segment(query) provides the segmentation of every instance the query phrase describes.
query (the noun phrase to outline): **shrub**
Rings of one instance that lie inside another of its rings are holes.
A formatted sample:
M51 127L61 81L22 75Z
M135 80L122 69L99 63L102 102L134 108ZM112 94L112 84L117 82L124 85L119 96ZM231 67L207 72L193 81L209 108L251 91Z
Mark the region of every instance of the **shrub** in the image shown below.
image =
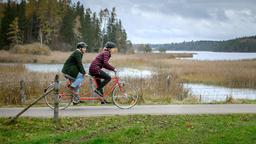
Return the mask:
M50 54L50 50L49 47L43 44L42 45L39 43L31 43L33 44L18 45L14 46L11 50L11 52L15 53L24 54L40 55L48 55Z
M166 49L164 48L159 48L159 52L162 53L166 53Z

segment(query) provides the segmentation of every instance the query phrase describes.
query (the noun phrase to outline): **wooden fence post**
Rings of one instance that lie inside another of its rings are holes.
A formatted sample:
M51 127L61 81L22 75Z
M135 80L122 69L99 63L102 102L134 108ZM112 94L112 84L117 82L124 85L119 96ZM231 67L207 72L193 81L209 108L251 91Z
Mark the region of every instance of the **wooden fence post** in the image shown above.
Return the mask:
M40 100L50 93L54 90L56 95L55 96L54 107L55 105L54 110L54 122L58 122L59 114L59 101L58 97L60 86L59 77L57 74L55 77L55 85L54 89L50 89L50 90L45 92L44 94L39 97L29 105L20 112L15 116L11 118L10 123L13 122L15 122L19 116L29 109L32 106ZM23 83L25 82L20 82Z
M167 90L169 94L170 91L171 79L170 75L168 75L167 78Z
M55 78L55 83L54 90L55 94L54 101L54 115L53 120L56 124L59 120L59 90L60 88L59 75L56 75Z
M53 89L50 90L46 92L41 96L39 97L33 102L28 106L25 108L15 116L12 118L11 118L10 122L15 122L18 117L26 111L32 106L40 100L50 93Z
M25 89L25 84L23 79L21 80L20 81L20 100L21 104L25 104L26 100Z

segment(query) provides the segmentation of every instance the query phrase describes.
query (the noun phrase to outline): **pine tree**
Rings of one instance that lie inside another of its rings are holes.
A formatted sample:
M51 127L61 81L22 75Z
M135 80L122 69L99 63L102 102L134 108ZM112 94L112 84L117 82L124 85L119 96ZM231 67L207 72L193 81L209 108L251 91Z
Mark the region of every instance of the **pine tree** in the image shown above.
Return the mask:
M9 32L8 30L11 23L12 23L16 16L17 12L16 3L12 1L8 0L6 7L4 10L3 14L4 16L2 20L1 29L2 29L0 35L1 43L0 47L2 48L9 49L9 47L6 47L10 45L10 41L8 39L7 33Z
M0 2L0 29L1 27L1 21L4 16L4 11L5 7L4 3Z
M117 46L120 52L122 53L126 53L127 51L127 47L126 42L127 38L126 33L122 28L122 24L120 19L118 23L116 23L116 36Z
M75 37L74 30L73 30L75 22L73 10L72 9L68 7L69 8L66 8L65 12L65 16L63 18L62 24L60 30L60 35L63 42L65 42L65 48L63 49L68 50L72 50L72 47L75 43Z
M121 46L122 50L121 52L123 53L127 53L127 35L125 30L123 29L122 28L122 33L120 34L122 34L121 38L120 42L121 40L120 44L121 42L120 48Z
M39 20L37 16L39 5L38 1L36 0L27 0L26 6L25 9L26 26L24 33L25 33L25 42L30 42L37 41L39 36Z
M18 22L20 30L21 41L24 41L24 33L26 25L25 11L26 7L26 2L25 0L21 0L20 4L18 5L17 6L17 12L18 20L19 20Z
M81 41L82 39L81 27L80 16L76 16L74 20L74 25L73 29L74 35L74 40L77 41Z
M58 4L57 0L39 0L39 6L38 17L40 24L39 33L40 41L46 44L50 44L50 43L57 35L60 27L59 27L61 20L62 17L61 16L60 8L58 5Z
M83 39L83 34L82 25L84 21L84 9L82 5L81 6L79 1L78 1L75 8L75 18L73 30L74 33L74 37L76 42L84 40Z
M101 46L101 35L100 26L100 22L98 18L97 17L96 13L94 11L92 19L92 26L91 24L92 30L92 51L95 52L99 51L99 49Z
M111 42L117 43L116 36L116 30L117 32L116 27L116 14L115 7L113 7L111 13L111 15L108 22L107 31L107 35L108 35L107 37L108 41L113 41Z
M126 43L127 49L127 53L134 54L135 53L132 42L129 40L127 40Z
M100 20L102 35L101 33L102 37L101 35L102 42L101 47L105 46L104 45L108 40L107 27L109 19L109 11L106 7L106 9L100 11L99 16L100 16Z
M71 50L75 43L79 41L85 41L89 45L88 50L89 52L93 51L95 52L108 41L113 41L121 48L120 50L125 53L127 50L126 41L127 37L125 31L122 27L121 21L117 19L116 9L114 7L110 13L108 9L101 10L98 16L95 12L93 13L89 8L85 9L83 5L79 2L76 4L71 5L71 0L21 0L17 1L9 0L6 2L0 3L0 48L4 48L8 49L8 46L22 42L27 43L38 41L48 45L53 49L62 50L62 49Z
M2 20L4 16L4 11L5 7L3 2L2 4L0 1L0 49L2 47L3 41L1 34L2 35L3 34L2 31Z
M17 16L10 25L9 28L9 32L7 33L8 37L9 42L10 40L11 46L17 45L22 43L21 34L21 32L19 26L19 22L18 24L19 19Z
M91 11L90 9L86 9L86 12L84 16L84 22L82 24L82 30L83 40L87 43L88 47L87 49L89 53L90 52L92 51L92 33L91 18Z

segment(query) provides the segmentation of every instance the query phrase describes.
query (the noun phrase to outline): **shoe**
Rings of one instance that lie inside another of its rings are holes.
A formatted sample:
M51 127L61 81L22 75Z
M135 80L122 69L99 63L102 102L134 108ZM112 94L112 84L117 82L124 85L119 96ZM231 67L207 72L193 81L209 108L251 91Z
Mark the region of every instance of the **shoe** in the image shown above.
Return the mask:
M112 103L105 100L104 100L100 102L102 103L100 104L110 104Z
M71 87L71 83L66 83L66 87L70 88Z
M80 96L78 95L74 95L73 100L73 105L76 105L80 103Z
M100 91L96 90L94 92L100 96L103 97L103 95Z

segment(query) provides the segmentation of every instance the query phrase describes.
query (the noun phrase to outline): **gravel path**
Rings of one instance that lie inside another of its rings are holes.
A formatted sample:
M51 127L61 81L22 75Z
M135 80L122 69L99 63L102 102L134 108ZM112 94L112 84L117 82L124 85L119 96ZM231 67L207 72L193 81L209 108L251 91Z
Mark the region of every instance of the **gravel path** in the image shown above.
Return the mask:
M139 105L134 107L130 109L120 109L114 106L82 106L70 107L65 110L61 110L59 114L62 117L80 117L87 116L85 117L94 116L118 115L130 115L139 114L160 115L164 115L187 114L223 114L246 113L252 113L256 114L256 104L212 104L208 105L207 103L203 105ZM32 107L27 111L20 116L33 117L53 117L53 110L47 107ZM14 116L24 108L0 108L0 117L7 117Z

